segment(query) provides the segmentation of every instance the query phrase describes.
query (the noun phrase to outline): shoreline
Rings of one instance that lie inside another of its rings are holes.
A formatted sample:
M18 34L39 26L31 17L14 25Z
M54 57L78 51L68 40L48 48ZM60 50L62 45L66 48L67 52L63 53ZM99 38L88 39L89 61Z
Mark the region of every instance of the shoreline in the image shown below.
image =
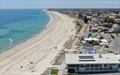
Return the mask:
M43 11L48 15L50 19L46 25L46 27L40 32L35 33L33 37L32 35L32 37L27 39L28 40L23 41L20 43L11 48L4 51L0 53L0 56L5 54L5 56L8 52L9 54L9 50L11 53L12 48L14 48L19 45L28 41L29 41L39 35L45 31L43 30L46 30L49 26L53 19L51 18L53 18L51 13L49 12L51 11L45 10L41 10ZM1 58L0 60L1 62Z
M26 41L23 43L1 54L0 55L0 67L2 67L1 73L0 73L1 75L4 74L8 75L11 74L20 74L22 75L27 74L31 74L31 72L27 69L29 65L23 69L25 69L26 70L22 70L18 67L22 66L20 65L24 66L31 61L35 62L34 63L34 69L36 70L35 74L37 73L41 74L46 68L50 66L50 63L52 60L56 55L62 48L65 42L69 37L69 36L73 35L74 32L70 32L72 31L70 30L74 28L74 24L72 23L73 19L63 14L56 12L52 11L48 11L50 12L52 16L52 20L48 23L47 27L40 33L36 35L32 38L30 40ZM55 45L56 46L59 48L56 50L54 50Z
M22 40L18 43L13 44L15 45L11 45L11 47L6 47L6 48L1 50L0 53L0 55L5 53L6 52L19 45L29 40L30 40L38 35L43 32L45 31L43 30L46 30L52 21L52 17L53 19L52 15L48 10L44 9L45 10L40 10L42 11L47 15L49 19L48 22L47 22L44 24L42 25L45 26L41 31L39 28L39 31L35 33L31 34L31 36L27 38L24 39L26 40Z
M52 14L53 13L49 13L51 12L47 10L43 10L50 18L49 22L47 24L45 29L48 28L53 19Z

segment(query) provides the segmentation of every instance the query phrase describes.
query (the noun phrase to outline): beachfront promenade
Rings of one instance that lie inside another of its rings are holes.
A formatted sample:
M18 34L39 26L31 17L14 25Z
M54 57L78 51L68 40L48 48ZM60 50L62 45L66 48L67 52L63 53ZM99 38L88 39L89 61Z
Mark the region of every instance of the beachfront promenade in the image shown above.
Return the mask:
M73 22L73 19L67 16L57 12L50 11L52 18L52 19L49 24L47 28L41 33L37 35L31 39L13 48L8 51L4 52L5 53L0 54L0 67L2 67L2 70L0 70L0 75L32 75L41 75L44 71L45 70L50 66L52 62L51 62L59 51L62 49L65 42L70 36L75 34L75 32L71 30L73 30L75 25L71 22Z

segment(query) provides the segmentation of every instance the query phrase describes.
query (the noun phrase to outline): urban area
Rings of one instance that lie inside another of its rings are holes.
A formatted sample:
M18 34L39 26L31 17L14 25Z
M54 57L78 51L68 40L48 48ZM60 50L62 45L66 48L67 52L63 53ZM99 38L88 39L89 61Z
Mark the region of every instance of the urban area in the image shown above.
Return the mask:
M75 27L75 34L70 37L69 40L67 40L62 49L57 55L54 59L51 66L42 74L45 75L77 75L81 74L90 75L94 74L95 75L118 75L120 74L120 10L118 9L48 9L51 11L56 11L67 15L73 18L75 18L74 19L73 23L76 25ZM54 48L57 49L57 46ZM73 31L74 31L74 30L70 30Z

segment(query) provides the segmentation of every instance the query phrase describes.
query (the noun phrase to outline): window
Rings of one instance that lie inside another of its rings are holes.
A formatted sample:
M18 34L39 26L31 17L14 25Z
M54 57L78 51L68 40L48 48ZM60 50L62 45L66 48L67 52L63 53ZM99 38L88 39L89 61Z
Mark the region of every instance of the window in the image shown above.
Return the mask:
M80 66L75 64L73 65L67 65L70 67L75 67Z
M103 68L100 68L100 70L103 70Z
M79 66L84 67L86 66L82 64Z
M115 65L117 64L108 64L111 66Z
M99 67L99 64L95 64L95 67Z
M75 67L68 67L68 72L71 73L75 73L77 70L77 68Z
M89 68L86 68L86 70L89 70Z
M95 68L95 70L98 70L98 68Z
M102 67L102 64L99 64L99 67Z
M94 64L91 64L91 67L94 67Z
M104 68L104 70L108 70L108 68Z
M94 70L94 68L91 68L91 70Z
M104 64L104 67L108 67L108 65L106 64Z
M88 65L87 63L86 67L90 67L89 63Z
M68 69L68 72L71 73L75 73L75 69Z
M119 67L120 69L120 64L118 65Z
M112 66L110 66L109 69L112 70Z

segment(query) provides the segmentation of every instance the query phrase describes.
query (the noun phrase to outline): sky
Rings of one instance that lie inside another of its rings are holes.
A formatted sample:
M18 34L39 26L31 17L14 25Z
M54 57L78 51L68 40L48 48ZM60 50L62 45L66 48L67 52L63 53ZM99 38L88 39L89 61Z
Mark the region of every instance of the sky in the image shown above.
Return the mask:
M120 0L0 0L0 9L25 9L27 8L34 9L38 8L36 9L41 8L120 8Z

